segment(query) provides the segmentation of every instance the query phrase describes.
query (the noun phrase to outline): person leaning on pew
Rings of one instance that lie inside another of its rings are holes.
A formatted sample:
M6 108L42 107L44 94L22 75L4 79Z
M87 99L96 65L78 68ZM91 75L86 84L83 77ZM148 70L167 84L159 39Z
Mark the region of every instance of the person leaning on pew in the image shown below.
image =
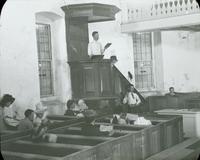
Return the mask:
M15 119L14 117L10 117L5 113L6 109L7 108L11 106L15 100L15 99L12 95L8 94L5 94L0 101L0 132L1 132L7 129L16 129L19 120ZM12 125L11 122L15 122L14 124L16 125Z
M127 111L132 113L133 111L133 113L136 112L136 114L139 110L139 108L138 107L141 102L141 101L138 95L135 93L134 92L135 89L133 84L130 84L127 88L127 93L126 93L124 98L123 100L123 104L127 105L125 107L126 112L125 110L126 113Z

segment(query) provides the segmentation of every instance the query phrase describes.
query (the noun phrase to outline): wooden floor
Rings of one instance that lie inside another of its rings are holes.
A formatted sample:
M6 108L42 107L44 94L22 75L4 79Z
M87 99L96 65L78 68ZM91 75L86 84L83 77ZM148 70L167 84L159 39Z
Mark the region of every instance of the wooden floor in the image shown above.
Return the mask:
M148 158L145 160L197 160L200 153L200 138L196 138L190 138L181 143L178 144L170 148L163 151Z

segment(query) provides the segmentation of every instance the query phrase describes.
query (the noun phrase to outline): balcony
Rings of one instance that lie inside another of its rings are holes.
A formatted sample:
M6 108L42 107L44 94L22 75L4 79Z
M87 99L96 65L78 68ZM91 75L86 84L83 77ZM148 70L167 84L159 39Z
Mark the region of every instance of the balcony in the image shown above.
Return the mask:
M122 32L128 33L129 32L151 31L154 30L177 30L175 29L182 30L191 30L200 31L200 11L198 3L194 0L161 0L157 1L152 4L135 7L132 5L128 5L125 9L123 15L125 16L124 20L122 24Z

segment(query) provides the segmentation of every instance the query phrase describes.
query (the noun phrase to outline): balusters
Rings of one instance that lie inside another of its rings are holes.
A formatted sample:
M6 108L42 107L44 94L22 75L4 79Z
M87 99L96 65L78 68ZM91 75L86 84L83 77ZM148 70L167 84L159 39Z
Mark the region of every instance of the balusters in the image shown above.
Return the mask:
M199 7L198 3L194 0L193 1L194 9L195 11L199 11Z
M175 0L173 2L172 0L172 5L171 9L172 11L171 16L176 16L177 14L177 6L178 2L179 1Z
M154 19L158 18L162 18L166 17L184 15L193 13L197 13L200 11L198 3L197 4L196 0L157 0L157 1L148 6L143 6L135 8L129 8L128 11L128 21L138 21ZM128 7L130 7L129 5Z
M127 13L128 19L128 21L131 21L132 17L132 14L130 13L131 11L131 9L128 9Z
M168 15L169 13L169 9L168 11L169 6L168 8L169 5L168 0L165 0L164 5L164 9L165 15Z
M175 9L174 10L175 14L178 14L178 6L177 8L178 4L178 0L175 0L174 3L174 7Z
M187 0L182 0L182 7L183 11L182 9L182 14L188 14L187 5Z
M162 0L159 6L160 8L160 13L163 17L164 13L164 4Z
M152 18L157 17L157 5L155 4L153 4L152 9Z
M150 4L147 8L146 14L147 18L151 19L152 17L152 6Z
M193 2L194 1L196 0L188 0L188 5L187 3L188 8L188 12L191 13L195 12L194 11Z

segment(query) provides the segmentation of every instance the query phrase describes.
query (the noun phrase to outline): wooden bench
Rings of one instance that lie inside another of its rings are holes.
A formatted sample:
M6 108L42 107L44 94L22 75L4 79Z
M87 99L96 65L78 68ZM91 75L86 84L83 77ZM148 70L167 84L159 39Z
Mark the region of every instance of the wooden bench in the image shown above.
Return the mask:
M183 142L176 145L159 153L152 156L146 159L147 160L197 160L198 153L199 155L200 153L200 147L199 145L199 149L192 149L188 147L198 142L200 142L200 139L195 137L196 138L191 138L184 141Z

